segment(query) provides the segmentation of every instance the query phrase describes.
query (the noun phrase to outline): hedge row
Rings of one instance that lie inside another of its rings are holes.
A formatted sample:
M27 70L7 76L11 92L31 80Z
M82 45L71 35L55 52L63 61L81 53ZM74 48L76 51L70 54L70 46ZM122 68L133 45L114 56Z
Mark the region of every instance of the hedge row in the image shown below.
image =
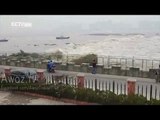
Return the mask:
M110 91L103 91L97 90L95 91L91 89L85 88L81 88L81 89L73 87L69 85L60 84L58 85L47 85L29 84L16 84L10 83L12 84L4 83L2 84L0 84L1 89L7 89L13 91L21 91L35 93L51 96L59 98L67 98L71 99L84 101L93 103L97 103L107 105L160 105L160 100L157 100L153 99L149 101L144 97L143 96L133 95L127 96L129 95L117 95Z

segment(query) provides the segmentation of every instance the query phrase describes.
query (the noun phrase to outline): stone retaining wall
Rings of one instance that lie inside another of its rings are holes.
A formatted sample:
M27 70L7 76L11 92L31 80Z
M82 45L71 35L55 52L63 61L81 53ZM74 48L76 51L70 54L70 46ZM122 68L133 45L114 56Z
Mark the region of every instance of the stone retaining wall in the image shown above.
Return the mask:
M118 75L123 76L141 77L144 78L155 78L155 69L149 69L149 71L143 71L139 69L141 68L135 68L131 67L127 69L123 69L120 67L113 66L109 68L104 68L104 66L100 64L97 64L97 73L100 74ZM22 59L19 61L15 59L0 58L0 64L3 65L17 66L22 67L26 67L37 68L46 69L47 64L47 60L40 60L42 61L32 60L30 61L26 59ZM88 64L90 63L83 63L80 65L75 65L75 63L74 62L70 62L67 64L62 64L61 62L57 62L56 65L57 66L56 69L58 70L71 71L80 72L91 73L92 68L93 67Z

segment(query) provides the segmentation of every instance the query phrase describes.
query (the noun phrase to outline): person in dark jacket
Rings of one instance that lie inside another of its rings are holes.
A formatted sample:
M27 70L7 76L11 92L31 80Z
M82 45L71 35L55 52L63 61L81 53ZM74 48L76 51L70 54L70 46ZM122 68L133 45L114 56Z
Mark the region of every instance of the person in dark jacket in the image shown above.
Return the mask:
M160 64L159 67L156 71L156 83L160 82Z
M96 60L94 59L92 63L92 74L96 74Z

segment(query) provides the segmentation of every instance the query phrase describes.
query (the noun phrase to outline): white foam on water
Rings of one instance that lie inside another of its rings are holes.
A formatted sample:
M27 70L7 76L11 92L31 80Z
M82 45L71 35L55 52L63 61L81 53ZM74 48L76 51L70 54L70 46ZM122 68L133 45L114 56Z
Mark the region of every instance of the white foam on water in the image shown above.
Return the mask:
M25 51L26 52L50 53L57 51L57 50L62 52L65 54L75 54L84 55L90 53L99 54L97 55L114 56L120 56L131 57L147 59L160 59L160 48L159 50L160 42L160 36L158 35L154 35L150 36L146 35L117 35L99 36L79 35L75 36L71 36L71 38L67 40L56 40L55 36L42 37L22 38L23 37L15 38L9 38L9 42L1 43L0 45L1 49L1 53L18 52L19 52L20 49ZM43 45L45 44L57 44L55 45Z
M67 54L81 54L81 55L90 53L94 53L98 55L113 56L121 56L130 57L141 58L156 59L160 59L160 48L159 50L160 42L160 36L144 37L146 36L140 35L134 35L130 36L109 36L105 37L105 39L98 41L99 40L85 44L80 45L78 46L74 45L74 47L71 47L69 46L64 49L69 53Z

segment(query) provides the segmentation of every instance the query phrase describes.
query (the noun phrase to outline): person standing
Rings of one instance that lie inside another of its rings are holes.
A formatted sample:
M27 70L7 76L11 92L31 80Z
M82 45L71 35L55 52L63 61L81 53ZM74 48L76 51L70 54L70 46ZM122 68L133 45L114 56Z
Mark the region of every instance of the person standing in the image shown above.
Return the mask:
M94 59L92 63L92 74L96 74L96 60Z
M156 83L160 82L160 64L159 67L156 72Z

